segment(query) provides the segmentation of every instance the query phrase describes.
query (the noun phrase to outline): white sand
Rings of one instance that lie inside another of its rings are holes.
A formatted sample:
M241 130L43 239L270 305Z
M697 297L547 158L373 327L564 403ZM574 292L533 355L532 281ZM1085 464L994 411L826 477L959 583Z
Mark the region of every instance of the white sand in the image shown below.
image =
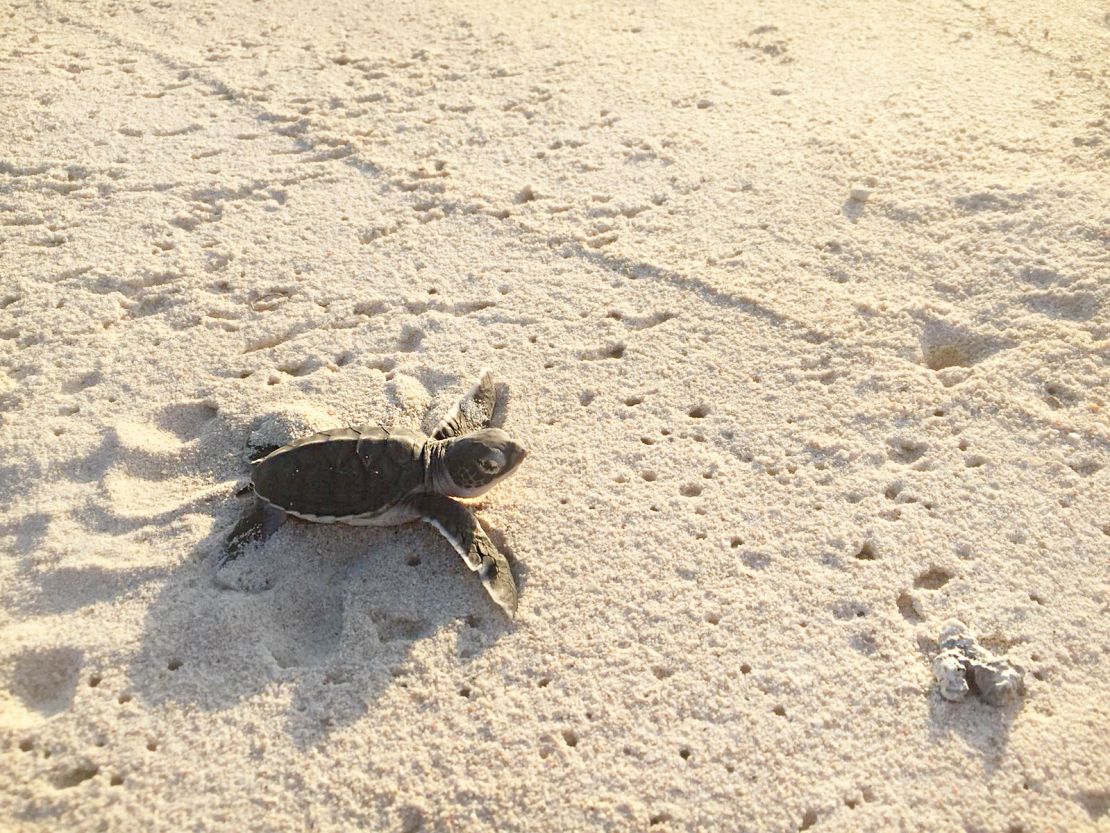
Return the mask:
M1110 830L1110 426L1107 422L1110 336L1110 19L1102 2L690 3L563 5L542 3L307 4L303 2L8 3L0 33L0 830L376 830L1069 831ZM217 573L219 543L239 515L246 439L262 424L298 430L372 420L427 427L485 364L513 389L507 427L533 450L518 475L485 498L479 515L516 562L522 591L519 619L509 627L446 542L423 526L381 530L288 524L261 554ZM1026 698L1011 708L942 701L929 671L938 628L954 616L1026 670Z

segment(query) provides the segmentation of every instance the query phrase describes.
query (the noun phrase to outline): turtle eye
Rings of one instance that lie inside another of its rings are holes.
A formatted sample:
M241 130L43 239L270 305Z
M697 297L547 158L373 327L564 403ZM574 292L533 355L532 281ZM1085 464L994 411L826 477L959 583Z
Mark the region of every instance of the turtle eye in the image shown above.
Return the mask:
M496 474L504 467L504 457L498 452L495 451L483 456L478 459L478 465L486 474Z

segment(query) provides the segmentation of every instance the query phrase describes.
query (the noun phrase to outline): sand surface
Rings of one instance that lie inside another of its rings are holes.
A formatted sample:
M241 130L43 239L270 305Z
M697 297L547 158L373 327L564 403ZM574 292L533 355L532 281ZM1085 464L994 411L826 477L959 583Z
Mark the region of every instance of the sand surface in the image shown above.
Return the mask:
M616 831L1110 831L1110 113L1110 15L1099 1L542 3L68 2L5 3L0 40L0 829L16 831ZM421 525L381 530L288 523L261 552L217 569L222 540L241 513L247 440L367 421L428 428L485 365L511 388L506 427L532 450L517 475L481 500L480 517L517 566L520 615L509 625L443 538ZM939 628L954 616L1025 670L1026 697L1006 708L940 699L929 668Z

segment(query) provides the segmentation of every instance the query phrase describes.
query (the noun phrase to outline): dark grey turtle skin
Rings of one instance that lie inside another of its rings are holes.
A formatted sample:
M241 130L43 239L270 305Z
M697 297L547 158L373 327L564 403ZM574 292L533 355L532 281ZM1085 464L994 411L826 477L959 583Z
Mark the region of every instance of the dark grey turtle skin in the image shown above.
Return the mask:
M385 526L421 520L433 526L451 543L469 568L477 573L492 599L511 617L515 614L518 593L507 559L498 551L468 507L452 498L476 498L514 472L527 455L525 449L500 428L491 427L498 396L491 371L485 370L476 384L454 406L429 437L409 429L388 430L380 426L337 428L305 437L271 452L251 463L251 481L257 500L255 509L233 530L228 540L227 556L234 558L249 542L267 539L291 515L311 522Z

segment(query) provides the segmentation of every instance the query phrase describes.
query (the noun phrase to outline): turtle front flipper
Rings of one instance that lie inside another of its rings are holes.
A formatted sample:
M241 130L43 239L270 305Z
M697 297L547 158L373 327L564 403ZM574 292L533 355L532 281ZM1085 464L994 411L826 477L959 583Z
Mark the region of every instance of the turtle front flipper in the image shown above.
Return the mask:
M220 561L221 566L239 557L247 547L256 542L264 543L278 530L288 517L284 511L263 500L256 499L252 508L239 521L228 536Z
M491 426L497 404L498 394L491 369L484 369L476 382L465 395L456 402L436 427L432 435L433 439L440 440L458 436L480 430Z
M404 505L417 513L421 520L436 528L452 545L470 569L477 573L489 595L505 612L510 618L514 617L517 606L517 588L507 559L495 546L472 513L466 506L442 495L423 494L409 497Z

